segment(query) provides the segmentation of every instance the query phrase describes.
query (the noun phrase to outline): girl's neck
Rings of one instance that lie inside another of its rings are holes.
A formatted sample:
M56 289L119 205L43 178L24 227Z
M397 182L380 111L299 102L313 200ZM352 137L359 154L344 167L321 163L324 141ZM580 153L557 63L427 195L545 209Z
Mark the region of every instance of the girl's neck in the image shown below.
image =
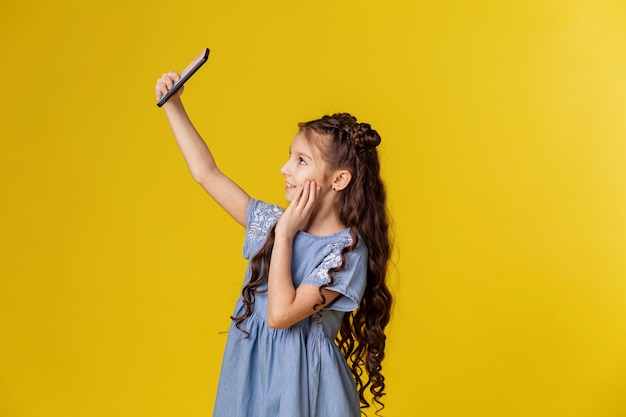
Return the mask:
M334 210L322 210L317 212L316 212L307 226L304 230L307 233L316 236L328 236L337 233L346 228L346 226L339 218L338 213Z

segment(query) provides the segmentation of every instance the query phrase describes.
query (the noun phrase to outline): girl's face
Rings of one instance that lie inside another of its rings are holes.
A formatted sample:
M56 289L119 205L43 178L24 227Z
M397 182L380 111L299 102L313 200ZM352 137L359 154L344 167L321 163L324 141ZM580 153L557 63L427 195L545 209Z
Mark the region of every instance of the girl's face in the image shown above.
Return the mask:
M328 193L331 189L331 182L330 178L327 174L327 166L320 154L320 150L309 141L301 131L294 138L290 147L290 156L288 160L280 170L281 174L285 177L286 185L286 198L288 202L292 201L298 187L303 187L306 181L313 181L321 187L320 193L320 197Z

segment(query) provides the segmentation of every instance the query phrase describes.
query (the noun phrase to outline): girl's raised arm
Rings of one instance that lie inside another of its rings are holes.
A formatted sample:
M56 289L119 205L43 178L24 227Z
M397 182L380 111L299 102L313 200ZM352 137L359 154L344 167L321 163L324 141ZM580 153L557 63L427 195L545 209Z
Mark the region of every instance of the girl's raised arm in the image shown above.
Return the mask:
M199 183L216 202L221 206L239 223L244 226L246 225L246 211L250 198L248 194L219 170L208 147L193 125L186 112L180 98L183 88L178 91L162 106L164 110L179 147L185 159L191 174L195 181ZM175 72L168 72L156 81L155 93L158 100L172 88L174 82L179 80L179 74Z

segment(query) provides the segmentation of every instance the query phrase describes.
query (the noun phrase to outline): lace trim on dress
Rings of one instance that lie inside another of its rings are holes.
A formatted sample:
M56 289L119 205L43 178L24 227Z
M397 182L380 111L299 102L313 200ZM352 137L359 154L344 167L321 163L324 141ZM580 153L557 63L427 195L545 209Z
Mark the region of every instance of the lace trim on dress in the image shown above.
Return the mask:
M283 212L282 208L259 201L254 210L253 220L249 226L247 234L250 241L261 242L267 237L269 230L279 219Z
M325 256L321 264L317 266L311 274L311 275L323 283L330 281L328 273L329 269L337 267L342 264L341 254L342 250L353 243L352 238L347 237L335 242L331 243L324 248L323 253Z

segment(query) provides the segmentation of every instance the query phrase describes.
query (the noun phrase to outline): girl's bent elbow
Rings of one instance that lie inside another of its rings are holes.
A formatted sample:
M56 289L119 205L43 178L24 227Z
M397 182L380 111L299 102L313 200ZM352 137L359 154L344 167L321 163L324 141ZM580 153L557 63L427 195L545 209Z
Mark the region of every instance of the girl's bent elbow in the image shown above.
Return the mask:
M205 186L203 185L209 182L209 173L206 171L199 171L201 170L195 171L191 170L191 175L194 181L199 184Z
M274 315L268 313L267 324L273 329L283 329L289 327L289 323L286 322L286 321L274 316Z
M269 327L275 330L280 330L286 328L286 326L283 326L279 324L269 321L268 323Z
M211 185L215 183L218 171L210 169L201 169L191 170L191 173L193 180L207 190L211 188Z

